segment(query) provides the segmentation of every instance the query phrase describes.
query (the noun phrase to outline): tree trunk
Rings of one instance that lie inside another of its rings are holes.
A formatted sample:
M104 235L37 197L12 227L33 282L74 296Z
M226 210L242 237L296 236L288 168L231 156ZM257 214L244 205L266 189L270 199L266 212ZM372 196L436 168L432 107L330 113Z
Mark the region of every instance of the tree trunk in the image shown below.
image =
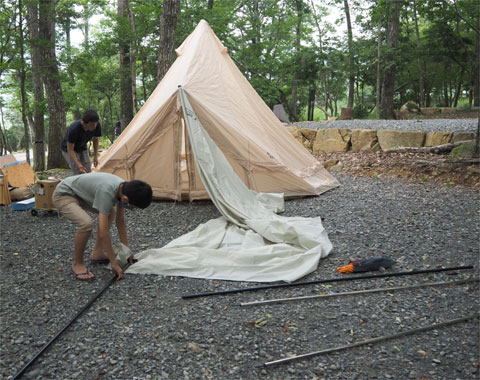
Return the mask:
M142 62L141 60L142 66L142 71L141 69L142 75L141 80L142 84L143 96L143 100L144 104L146 102L148 98L147 94L146 79L145 73L147 72L146 66L147 58L147 54L142 54Z
M419 106L422 107L424 106L424 77L422 60L421 53L422 48L421 47L421 43L419 30L417 13L416 0L413 0L413 10L415 25L415 29L417 41L417 56L418 74L419 92L418 96Z
M443 104L446 108L447 107L449 106L449 101L448 86L445 82L443 88L444 97L444 101Z
M137 92L136 87L136 65L138 49L137 46L137 40L135 26L130 2L131 1L127 0L128 17L130 25L130 29L132 34L132 42L130 58L131 68L131 74L132 80L131 78L132 88L132 101L135 111L138 112Z
M118 0L117 11L119 17L120 27L119 49L120 63L120 120L121 130L124 130L133 118L132 80L130 54L130 41L129 34L125 29L128 24L128 0Z
M388 21L386 40L387 50L385 63L386 67L383 76L381 114L381 118L386 119L395 119L394 104L394 92L395 84L396 64L395 60L396 56L396 51L398 44L399 19L401 4L401 0L389 0L387 13Z
M474 157L480 157L480 114L479 112L477 127L476 145L475 146Z
M426 147L398 147L384 150L385 153L404 153L408 152L419 153L444 154L450 153L453 149L472 140L465 141L459 141L457 142L444 144L436 146Z
M454 97L453 102L453 106L455 109L458 105L458 101L461 93L461 89L462 83L460 80L457 84L457 88L456 88Z
M180 0L164 0L160 22L160 39L159 44L158 65L157 78L159 83L167 72L174 60L174 48L176 37L176 31L179 8L180 8Z
M480 13L477 12L477 19L476 42L476 59L474 65L474 82L475 80L474 89L474 106L480 106ZM476 144L474 154L475 157L480 157L480 114L479 112L478 117Z
M353 38L352 27L350 17L349 7L348 0L344 0L344 9L346 17L347 28L348 42L349 68L349 83L348 100L347 107L352 108L354 103L354 90L355 82L354 69L354 65L355 61L354 61Z
M317 107L323 111L325 115L325 120L327 120L329 116L328 109L328 83L327 76L323 59L320 62L320 70L321 76L320 81L324 88L323 95L324 93L323 99L324 103L322 107L317 99ZM310 0L310 4L314 17L315 22L318 30L319 38L318 37L319 43L319 55L321 58L323 54L322 35L322 30L320 26L316 12L315 7L313 0ZM320 88L321 87L317 87L316 91L319 95L321 93Z
M18 1L19 17L19 21L18 25L19 29L19 37L18 44L20 55L20 61L21 67L17 70L17 74L19 78L20 86L21 104L21 108L22 120L24 127L24 134L26 154L26 158L27 162L31 165L30 151L30 134L26 111L27 107L27 99L25 87L25 80L26 76L25 69L24 46L24 33L23 12L23 8L22 1L20 0Z
M480 12L477 12L477 25L475 45L475 54L476 60L475 58L473 66L474 74L473 72L474 88L474 106L479 107L480 105Z
M432 102L431 96L430 94L432 87L431 85L427 85L425 89L425 107L430 107Z
M69 85L71 88L75 88L75 78L74 73L72 69L72 56L71 33L71 22L70 18L66 18L62 25L65 32L65 36L66 46L65 50L66 56L66 64L67 62L66 68L68 75L69 81ZM75 120L79 120L82 116L82 112L79 107L80 101L79 103L77 94L72 94L75 98L70 107L70 110L73 114Z
M297 122L298 120L297 107L298 85L298 81L295 77L292 82L291 99L289 108L291 114L291 118L293 122Z
M30 130L27 118L27 99L25 87L25 81L26 75L24 67L20 68L17 73L19 79L21 100L21 110L22 120L24 127L24 135L26 155L26 160L31 166L30 147ZM24 60L23 53L22 51L21 56L22 61ZM21 39L23 44L23 36L19 39Z
M377 64L376 87L376 115L378 120L381 115L381 74L382 70L381 69L382 63L381 50L382 42L381 23L379 22L377 26Z
M27 2L27 22L29 30L32 79L33 85L33 136L34 140L33 149L33 167L34 171L41 171L45 170L45 166L44 119L44 92L41 74L40 70L42 58L41 54L41 44L39 40L39 7L37 2Z
M291 102L290 111L291 109L291 117L293 121L299 121L297 108L298 90L300 71L300 52L301 30L303 18L303 0L296 0L297 20L295 31L296 35L295 46L295 53L296 69L294 78L292 83Z
M113 114L113 110L111 97L107 95L105 95L107 99L108 103L108 107L110 116L110 120L112 120L112 124L114 119ZM110 139L110 140L112 144L115 139L115 128L113 128L112 131L112 135Z
M315 100L316 96L315 93L316 91L313 84L309 91L309 99L308 103L307 120L309 121L313 121L314 117Z
M13 149L10 144L8 140L8 137L6 131L3 113L3 109L1 106L1 102L0 105L0 130L2 141L2 148L5 152L6 153L8 152L13 153ZM4 154L1 152L0 152L0 153Z
M91 13L88 2L84 0L83 5L83 9L84 7L83 13L83 17L84 23L83 27L84 39L84 46L85 50L89 50L89 21L91 14Z
M48 143L49 147L48 152L47 169L60 168L66 168L67 165L61 153L60 148L61 142L65 131L66 123L65 108L64 101L55 52L55 12L56 0L40 0L39 21L39 32L42 44L40 48L42 53L43 79L47 96L49 120L49 126Z

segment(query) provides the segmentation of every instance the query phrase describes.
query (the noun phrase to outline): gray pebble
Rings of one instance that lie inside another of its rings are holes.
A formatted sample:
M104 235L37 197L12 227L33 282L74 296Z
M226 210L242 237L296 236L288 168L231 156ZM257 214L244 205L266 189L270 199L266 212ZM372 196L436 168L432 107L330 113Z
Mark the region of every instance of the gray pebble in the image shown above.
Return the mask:
M480 308L479 286L474 283L463 286L445 286L294 302L257 307L240 308L239 303L255 300L408 285L423 282L451 281L478 275L479 193L472 190L429 183L415 184L391 179L352 177L339 174L340 187L319 196L287 201L284 216L321 216L334 248L330 256L320 260L318 268L300 281L308 281L347 276L338 274L335 268L347 264L349 259L388 257L397 262L383 273L475 264L474 270L344 282L260 291L189 300L178 299L178 295L261 285L249 283L147 275L129 275L112 285L50 347L28 371L26 378L59 379L99 378L104 379L323 379L360 379L403 378L468 379L478 375L478 321L471 321L364 346L351 348L282 365L258 368L263 362L326 349L445 321L478 312ZM65 219L45 216L33 218L28 212L13 212L8 205L0 209L1 258L0 283L2 290L0 365L0 380L10 378L52 338L113 276L106 266L87 264L96 275L96 281L76 282L70 272L74 231ZM201 201L190 203L156 202L145 211L127 212L129 240L134 253L147 247L159 247L220 214L210 202ZM263 327L256 327L254 322L262 318L268 321ZM119 241L113 228L112 240ZM91 239L87 249L94 247Z

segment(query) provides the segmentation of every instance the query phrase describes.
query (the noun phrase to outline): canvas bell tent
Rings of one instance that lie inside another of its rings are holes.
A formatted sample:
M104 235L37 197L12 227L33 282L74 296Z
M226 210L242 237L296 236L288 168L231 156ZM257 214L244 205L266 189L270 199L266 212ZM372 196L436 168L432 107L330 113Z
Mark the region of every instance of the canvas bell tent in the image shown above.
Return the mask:
M337 181L292 137L245 79L228 56L227 51L205 21L201 21L195 30L177 50L178 58L145 104L122 134L101 157L97 169L117 174L126 180L141 179L151 184L155 197L188 200L210 198L222 216L200 225L194 230L170 242L163 247L149 249L134 255L139 260L128 268L127 273L145 273L174 276L260 282L293 281L315 270L320 260L331 252L332 246L320 218L286 217L276 214L284 209L284 196L317 195L338 185ZM121 252L117 252L117 259L121 259ZM131 256L128 249L124 258Z
M179 93L181 87L202 127L227 159L234 171L247 187L255 191L282 193L287 197L316 195L338 186L338 183L310 153L294 139L245 78L230 58L227 49L216 36L206 21L202 21L176 51L178 57L152 94L128 126L107 151L101 155L97 170L115 174L127 180L138 179L148 182L152 187L154 197L158 199L192 200L209 198L199 174L193 153L190 136L185 127L184 112Z

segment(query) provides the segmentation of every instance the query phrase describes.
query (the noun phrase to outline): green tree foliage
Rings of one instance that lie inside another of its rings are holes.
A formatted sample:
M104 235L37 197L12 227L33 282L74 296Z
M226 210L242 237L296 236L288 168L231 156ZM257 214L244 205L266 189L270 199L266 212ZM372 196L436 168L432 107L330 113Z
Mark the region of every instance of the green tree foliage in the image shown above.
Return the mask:
M269 106L282 103L288 111L295 85L297 89L295 97L299 115L306 112L310 93L315 90L315 104L323 111L322 118L338 115L347 102L349 79L353 74L355 83L354 100L354 117L366 117L374 110L376 102L377 62L381 64L382 72L394 63L396 67L394 105L396 110L408 100L420 101L419 59L424 72L423 95L427 106L443 106L478 105L478 70L479 52L476 46L480 8L477 0L416 0L414 10L413 1L402 1L398 45L393 53L388 51L385 42L387 0L348 0L353 33L350 47L348 42L343 0L256 0L182 0L177 25L176 46L180 45L202 19L207 20L241 71ZM127 22L119 23L115 2L104 0L59 0L56 5L57 40L56 49L68 124L79 117L86 108L94 108L99 112L104 133L113 142L115 125L120 116L120 75L118 53L121 39L134 40L138 49L136 60L136 93L139 106L144 103L157 85L159 25L163 2L156 0L130 0L135 27L134 37ZM14 76L19 54L15 47L18 31L15 14L19 0L6 0L0 4L0 91L7 128L16 128L21 119L18 82ZM26 87L29 110L33 109L33 92L31 68L31 54L27 37L25 55ZM326 5L338 10L336 20L326 17L333 10ZM46 129L50 123L45 109ZM416 33L415 15L418 22L418 37ZM380 43L380 57L376 52ZM73 38L80 35L84 41Z
M10 68L10 64L15 57L15 44L14 44L16 36L15 23L15 7L13 3L7 0L0 3L0 76Z

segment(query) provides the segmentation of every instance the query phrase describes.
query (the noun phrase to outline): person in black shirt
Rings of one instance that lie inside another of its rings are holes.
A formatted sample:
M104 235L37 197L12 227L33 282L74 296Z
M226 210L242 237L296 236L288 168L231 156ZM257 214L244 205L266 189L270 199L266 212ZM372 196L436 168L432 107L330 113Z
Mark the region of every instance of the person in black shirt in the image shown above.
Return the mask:
M98 155L99 139L101 135L101 126L99 122L99 116L95 110L86 110L81 119L72 123L68 128L61 145L61 151L63 156L72 170L74 175L91 172L91 163L88 152L87 143L91 140L93 141L94 155L94 166L96 167L98 163Z

